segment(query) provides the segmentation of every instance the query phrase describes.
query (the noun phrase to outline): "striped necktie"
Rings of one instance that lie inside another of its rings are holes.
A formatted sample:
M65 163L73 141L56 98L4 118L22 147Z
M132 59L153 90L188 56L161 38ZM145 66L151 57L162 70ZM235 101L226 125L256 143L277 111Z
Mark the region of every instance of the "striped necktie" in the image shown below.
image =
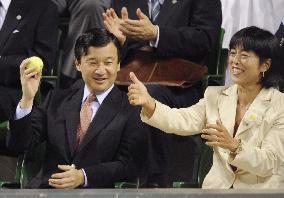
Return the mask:
M4 19L5 11L2 3L1 0L0 1L0 31L4 22Z
M151 14L151 18L153 22L155 21L160 11L160 6L161 8L160 1L158 0L151 0L151 9L152 7Z
M80 115L80 122L77 131L77 144L80 144L82 141L92 120L92 116L93 112L91 107L91 103L96 100L96 96L92 94L90 94L87 98L83 104L81 108Z

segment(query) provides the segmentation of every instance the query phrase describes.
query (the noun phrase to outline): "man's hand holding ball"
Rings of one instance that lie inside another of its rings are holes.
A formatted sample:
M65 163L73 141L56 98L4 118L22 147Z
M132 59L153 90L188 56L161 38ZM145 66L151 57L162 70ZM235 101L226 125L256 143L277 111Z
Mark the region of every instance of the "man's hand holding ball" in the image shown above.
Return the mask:
M23 108L28 108L32 107L34 98L38 90L40 82L42 72L43 64L42 60L39 58L34 56L26 59L21 63L20 68L20 76L22 88L22 98L20 102L20 107Z
M33 56L29 58L29 62L26 66L27 69L34 68L35 68L35 70L37 73L42 72L43 67L43 63L42 59L36 56Z

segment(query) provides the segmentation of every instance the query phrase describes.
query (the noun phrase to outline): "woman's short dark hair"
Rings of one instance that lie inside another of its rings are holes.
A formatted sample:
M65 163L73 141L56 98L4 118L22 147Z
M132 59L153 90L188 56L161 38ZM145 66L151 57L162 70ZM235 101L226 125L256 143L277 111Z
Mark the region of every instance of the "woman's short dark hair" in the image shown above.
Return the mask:
M80 60L82 56L87 55L89 47L103 47L107 45L111 42L113 42L115 45L117 49L118 58L118 62L120 62L120 51L121 47L117 39L113 34L109 32L105 29L101 28L94 28L87 31L83 34L78 37L75 43L75 51L74 49L75 54L75 58L78 60Z
M228 48L233 49L239 47L246 51L251 51L255 53L259 58L261 65L266 59L271 59L271 64L270 68L266 71L264 76L260 82L263 88L278 87L282 83L281 58L280 49L280 45L278 40L273 34L266 30L253 26L242 29L233 35Z

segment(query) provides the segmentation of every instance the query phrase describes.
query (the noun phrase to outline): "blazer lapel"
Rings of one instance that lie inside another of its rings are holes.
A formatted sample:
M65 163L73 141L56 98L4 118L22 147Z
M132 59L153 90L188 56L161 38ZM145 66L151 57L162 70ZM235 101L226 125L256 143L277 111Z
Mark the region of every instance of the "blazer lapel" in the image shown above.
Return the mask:
M13 34L13 30L15 30L18 25L25 15L28 9L26 6L25 1L17 0L13 0L10 5L2 27L0 33L0 49L3 49L5 44L9 37Z
M261 124L261 122L269 106L273 89L265 89L263 88L259 94L256 97L243 117L243 118L237 131L236 136L238 136L245 132L248 132L250 128L255 127L253 126Z
M222 92L218 99L218 102L219 116L222 122L222 123L227 129L232 136L234 131L234 126L236 114L237 102L237 87L238 86L234 85L230 87L222 91Z
M73 95L70 98L68 102L66 102L64 110L64 116L66 124L66 133L69 145L70 151L71 156L73 156L76 148L76 142L77 130L80 118L80 112L83 95L84 87L83 85L82 87L75 90Z
M108 123L112 121L114 117L118 112L120 108L121 104L122 93L117 89L119 88L114 87L107 97L105 99L99 108L89 127L83 140L78 149L78 153L79 152L94 138L99 135L100 132L106 127Z

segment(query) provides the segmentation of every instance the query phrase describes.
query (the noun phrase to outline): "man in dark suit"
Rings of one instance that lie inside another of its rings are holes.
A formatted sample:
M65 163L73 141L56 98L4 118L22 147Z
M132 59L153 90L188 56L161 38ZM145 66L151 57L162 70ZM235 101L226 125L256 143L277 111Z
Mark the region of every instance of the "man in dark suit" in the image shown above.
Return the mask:
M57 33L57 18L55 5L49 0L0 0L0 27L0 123L13 117L17 104L21 96L21 92L19 66L22 61L26 58L35 55L42 58L47 71L51 69L54 65L56 49ZM5 156L3 156L12 154L6 149L5 141L6 131L2 129L0 136L0 146L1 154L0 165L1 169L0 174L0 178L5 181L14 179L14 175L16 167L16 159Z
M38 188L52 187L57 188L75 188L79 187L96 188L113 187L114 182L137 178L147 152L147 129L139 119L139 109L131 107L125 93L120 91L114 84L119 68L119 53L114 36L103 29L93 29L77 39L75 46L76 69L82 74L83 82L81 79L70 88L65 90L52 91L40 107L33 107L33 100L40 81L40 74L36 74L33 69L24 69L29 60L24 60L20 67L23 96L17 108L16 119L11 121L11 132L8 143L9 147L16 150L26 150L41 142L46 141L46 152L42 170L37 177L30 182L29 187Z
M147 0L113 0L111 6L114 10L109 10L104 14L105 26L119 38L124 50L123 53L122 68L124 64L123 60L127 60L131 56L138 50L152 51L153 55L159 59L173 57L187 59L196 63L208 65L210 56L219 37L222 19L221 4L219 0ZM151 162L154 181L158 179L158 175L161 175L160 186L170 187L171 182L166 179L171 176L168 180L180 180L191 181L197 180L196 175L193 175L194 169L194 156L199 154L196 152L197 147L193 138L182 138L169 135L165 135L153 128L153 133L151 133L152 143ZM201 90L200 83L196 85L186 88L157 85L149 86L148 90L155 98L171 107L181 108L190 106L198 101L201 95ZM183 74L183 70L176 72L172 72L176 80L181 80L179 74ZM178 159L176 153L184 153L183 150L187 151L186 156L191 156L191 158L183 156ZM182 162L178 164L173 164L178 161ZM170 166L174 168L171 171ZM172 165L168 165L171 161Z
M6 97L0 97L0 109L6 109L0 112L0 118L4 119L10 117L14 114L14 104L17 103L21 95L20 89L19 66L24 59L31 56L38 56L43 60L45 67L47 73L54 65L55 61L57 34L57 21L56 6L49 0L10 0L2 1L2 6L0 7L5 13L3 24L0 28L0 93L6 94L6 88L10 88L12 90L10 94L11 104L9 105L5 100Z

